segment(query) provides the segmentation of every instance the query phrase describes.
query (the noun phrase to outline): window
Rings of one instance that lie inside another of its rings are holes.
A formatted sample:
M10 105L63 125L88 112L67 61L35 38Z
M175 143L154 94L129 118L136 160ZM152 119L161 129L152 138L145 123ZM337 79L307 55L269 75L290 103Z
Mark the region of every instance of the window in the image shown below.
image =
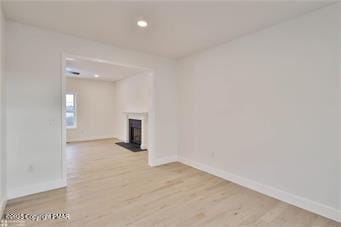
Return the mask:
M66 117L65 115L66 123L66 127L69 128L75 128L77 127L76 110L76 99L75 94L66 94Z

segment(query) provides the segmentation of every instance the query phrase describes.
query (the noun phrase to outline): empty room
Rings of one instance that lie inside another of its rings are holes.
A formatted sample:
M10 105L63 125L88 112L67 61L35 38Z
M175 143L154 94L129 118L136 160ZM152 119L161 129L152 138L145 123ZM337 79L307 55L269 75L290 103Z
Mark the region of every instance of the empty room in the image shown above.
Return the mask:
M2 0L0 14L0 226L185 226L239 226L332 227L341 226L341 3L337 1L84 1L30 1Z

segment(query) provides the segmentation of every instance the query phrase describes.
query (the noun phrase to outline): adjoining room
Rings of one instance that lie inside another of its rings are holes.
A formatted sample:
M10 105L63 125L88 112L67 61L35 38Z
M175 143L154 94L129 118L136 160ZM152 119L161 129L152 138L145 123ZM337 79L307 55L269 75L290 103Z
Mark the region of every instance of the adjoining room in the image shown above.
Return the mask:
M66 113L65 117L66 125L66 143L95 140L114 139L122 140L118 144L134 152L146 150L148 145L148 114L150 110L152 90L152 71L142 68L115 64L83 57L71 57L65 56L65 95Z

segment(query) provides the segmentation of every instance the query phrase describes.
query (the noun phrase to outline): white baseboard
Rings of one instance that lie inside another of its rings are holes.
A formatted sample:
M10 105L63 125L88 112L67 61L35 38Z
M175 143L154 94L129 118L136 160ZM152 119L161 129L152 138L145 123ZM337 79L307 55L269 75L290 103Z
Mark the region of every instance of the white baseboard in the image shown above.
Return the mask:
M93 141L97 140L112 139L117 137L113 136L102 136L100 137L88 137L77 139L71 139L66 141L69 143L76 142L80 142Z
M119 140L125 142L123 137L118 136L114 136L114 138Z
M4 213L5 208L7 203L7 199L6 198L2 198L0 202L0 221Z
M34 194L41 192L49 191L55 189L62 188L67 186L66 180L61 179L59 180L41 183L38 184L21 187L10 189L7 190L7 198L9 199L13 199L29 195Z
M198 162L192 161L183 157L178 157L178 161L184 164L219 177L237 184L269 196L293 205L320 215L338 222L341 222L341 210L336 209L314 201L292 194L266 185L261 184L257 182L235 175L209 166Z
M154 167L170 163L178 161L177 160L177 156L169 156L167 157L161 158L149 160L149 163L148 164L153 167Z

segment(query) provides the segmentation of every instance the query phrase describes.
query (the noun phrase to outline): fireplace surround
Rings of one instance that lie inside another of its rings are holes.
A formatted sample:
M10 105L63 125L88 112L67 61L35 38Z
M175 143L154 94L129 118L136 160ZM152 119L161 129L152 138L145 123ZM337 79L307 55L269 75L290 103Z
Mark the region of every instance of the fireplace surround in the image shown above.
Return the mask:
M148 118L147 120L148 113L146 112L124 112L125 116L125 135L124 142L126 143L130 143L134 144L139 145L141 149L147 149L147 126Z

